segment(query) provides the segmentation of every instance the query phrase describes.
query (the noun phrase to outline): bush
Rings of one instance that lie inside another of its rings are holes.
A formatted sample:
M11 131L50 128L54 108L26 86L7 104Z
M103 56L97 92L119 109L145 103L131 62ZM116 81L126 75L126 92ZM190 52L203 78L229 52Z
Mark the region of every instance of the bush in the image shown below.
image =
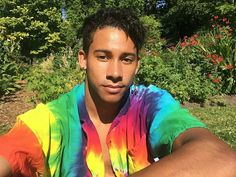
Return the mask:
M209 31L205 31L194 35L190 37L185 37L184 40L177 46L181 49L178 49L178 53L188 59L189 63L201 68L201 72L203 76L208 76L208 79L212 81L218 88L221 93L232 94L236 94L236 39L232 32L234 31L230 25L230 21L225 17L214 16L211 20L211 28ZM195 56L192 59L191 56Z
M161 31L160 33L161 24L159 21L154 18L154 16L144 16L140 18L141 21L144 25L147 31L146 42L145 40L144 49L144 54L147 55L153 56L157 56L162 49L163 45L165 44L165 40L161 39Z
M84 73L75 65L76 59L73 55L72 51L70 50L66 50L63 54L61 53L48 57L47 60L43 62L39 65L32 68L30 73L31 73L29 78L28 79L28 86L30 90L36 91L38 95L37 95L39 100L45 103L52 100L56 98L61 94L67 92L74 86L82 81L84 77Z
M188 64L186 60L181 57L179 57L177 53L169 51L161 56L163 58L157 57L153 58L149 57L144 57L141 61L142 65L136 79L136 82L147 85L154 84L161 88L165 89L172 93L174 97L182 102L187 101L199 101L203 102L207 98L212 95L214 91L213 86L210 82L203 77L202 76L199 67L195 68Z
M0 97L6 94L9 94L16 90L16 89L20 87L16 82L18 75L19 67L15 61L16 59L14 58L16 55L19 43L15 40L10 38L6 38L6 36L1 36L0 37L2 37L2 42L0 42Z
M18 68L17 64L9 59L8 55L0 50L0 97L6 94L9 94L14 91L20 87L16 84L17 76L17 72Z

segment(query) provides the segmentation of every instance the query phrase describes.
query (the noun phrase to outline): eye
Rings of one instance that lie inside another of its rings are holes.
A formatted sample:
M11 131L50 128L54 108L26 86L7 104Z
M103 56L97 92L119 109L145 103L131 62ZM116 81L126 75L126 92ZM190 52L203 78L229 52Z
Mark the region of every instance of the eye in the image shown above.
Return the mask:
M104 55L97 55L96 58L101 61L107 61L109 59L108 56Z
M134 58L132 57L126 56L128 57L124 57L122 60L123 63L126 64L132 64L134 60Z

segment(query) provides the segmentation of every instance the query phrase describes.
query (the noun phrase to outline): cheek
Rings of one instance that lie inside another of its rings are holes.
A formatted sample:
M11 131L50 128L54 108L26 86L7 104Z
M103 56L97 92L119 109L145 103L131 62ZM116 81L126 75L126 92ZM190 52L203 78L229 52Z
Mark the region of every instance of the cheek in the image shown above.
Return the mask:
M106 69L106 67L105 66L100 64L95 64L97 65L89 65L87 69L87 74L89 75L90 79L95 80L95 81L99 79L101 79L105 77Z
M125 78L131 82L132 82L132 81L135 76L135 72L136 70L132 68L131 70L130 68L123 71L125 72L123 74L124 78Z

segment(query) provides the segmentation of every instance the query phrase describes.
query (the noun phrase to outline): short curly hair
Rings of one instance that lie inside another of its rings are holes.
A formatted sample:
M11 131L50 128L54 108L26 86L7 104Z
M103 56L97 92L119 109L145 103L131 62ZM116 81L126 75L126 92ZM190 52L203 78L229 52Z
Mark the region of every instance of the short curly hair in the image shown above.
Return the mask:
M107 27L114 27L122 30L127 34L125 35L129 36L134 43L137 50L137 52L141 49L144 42L145 36L145 29L144 27L137 16L133 13L131 9L121 8L104 8L91 15L86 18L85 19L82 27L83 43L83 49L86 54L88 54L89 48L93 40L93 36L95 32L97 29L101 29Z

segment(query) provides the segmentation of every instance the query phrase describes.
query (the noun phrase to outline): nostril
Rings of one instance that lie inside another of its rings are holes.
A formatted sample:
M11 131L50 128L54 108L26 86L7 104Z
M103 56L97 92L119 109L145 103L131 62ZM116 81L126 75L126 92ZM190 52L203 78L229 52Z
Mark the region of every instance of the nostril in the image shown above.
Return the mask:
M108 80L110 80L114 83L116 83L122 81L122 77L120 76L115 76L109 75L105 78Z
M111 60L107 69L107 73L106 77L108 80L112 80L113 82L117 82L122 80L123 77L122 66L121 64L118 59L118 61Z

